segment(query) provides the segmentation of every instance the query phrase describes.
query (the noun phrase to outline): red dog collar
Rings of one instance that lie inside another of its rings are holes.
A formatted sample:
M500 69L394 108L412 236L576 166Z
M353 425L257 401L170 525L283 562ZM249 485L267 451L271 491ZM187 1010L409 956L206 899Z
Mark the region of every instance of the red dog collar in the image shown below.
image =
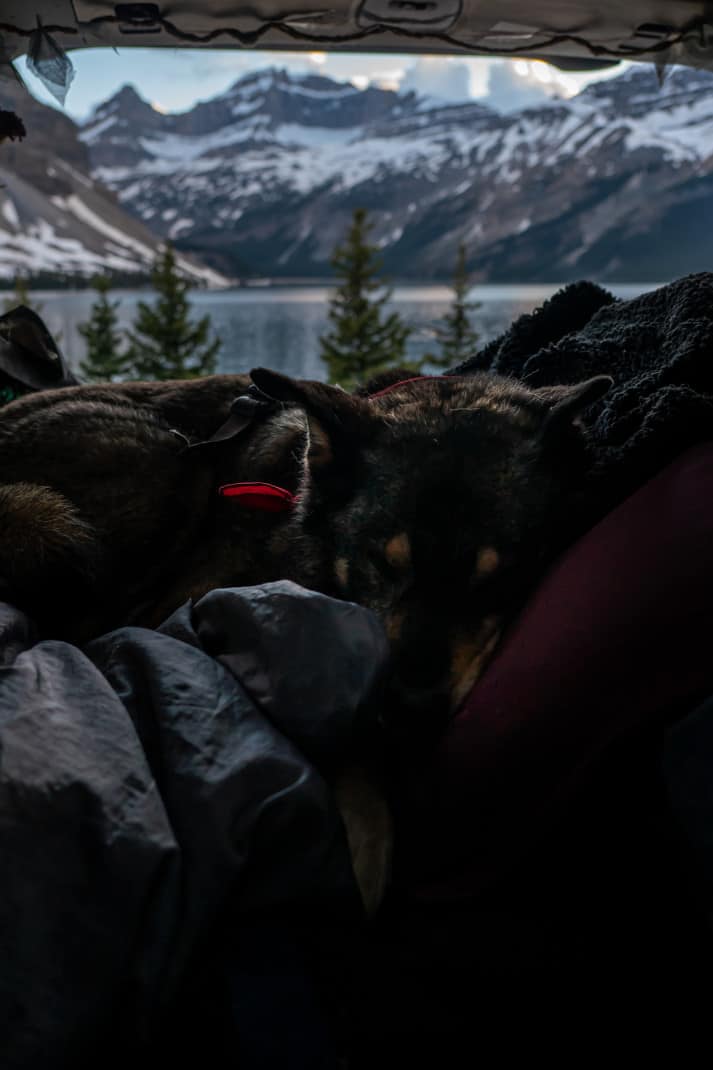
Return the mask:
M296 496L284 488L263 482L239 482L221 486L218 492L220 496L237 500L237 504L247 508L269 512L281 512L290 510L297 502Z
M454 376L416 376L403 380L401 380L386 387L369 396L369 401L381 396L400 387L414 382L427 380L431 381L433 380L452 379L457 378Z

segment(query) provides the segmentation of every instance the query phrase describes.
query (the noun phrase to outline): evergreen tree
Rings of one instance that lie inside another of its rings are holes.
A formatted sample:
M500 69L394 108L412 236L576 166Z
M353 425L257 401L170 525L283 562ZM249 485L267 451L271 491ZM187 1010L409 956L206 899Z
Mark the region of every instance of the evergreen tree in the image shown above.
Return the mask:
M440 356L428 356L428 363L450 368L477 354L479 334L471 325L470 314L481 306L479 302L468 302L467 297L471 285L470 276L466 267L466 247L462 242L459 246L452 284L453 296L450 310L436 331L441 350Z
M370 245L367 239L373 225L367 219L366 210L359 208L354 211L352 222L344 242L335 249L331 263L341 281L331 296L328 317L331 323L331 330L320 338L321 355L328 368L330 382L339 384L346 389L351 389L390 367L397 366L416 369L413 363L404 362L405 345L410 331L396 312L386 313L384 308L392 294L376 277L381 265L376 246Z
M80 372L88 381L115 381L125 375L127 368L127 354L121 352L122 337L116 326L119 301L109 301L108 294L111 283L107 276L99 276L93 280L92 285L98 296L91 309L90 318L87 322L78 325L78 330L87 342L87 356L80 364Z
M211 326L208 315L192 323L189 317L190 306L187 298L188 282L178 274L173 247L168 243L159 254L151 274L152 283L158 294L158 300L152 306L143 301L138 303L138 313L132 330L128 332L130 343L127 359L132 377L142 379L187 379L215 373L216 357L221 344L219 337L209 341Z
M29 308L40 315L42 310L42 305L33 302L29 295L28 286L28 280L19 274L14 278L14 292L12 296L3 299L2 308L3 313L7 313L18 306L23 305Z

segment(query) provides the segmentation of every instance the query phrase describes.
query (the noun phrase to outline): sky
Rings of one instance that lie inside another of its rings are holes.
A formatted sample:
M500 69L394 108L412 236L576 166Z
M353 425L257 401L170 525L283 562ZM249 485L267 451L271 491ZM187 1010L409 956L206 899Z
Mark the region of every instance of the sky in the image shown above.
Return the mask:
M65 101L65 111L78 122L86 118L94 107L126 84L133 84L140 94L161 111L186 111L198 101L216 96L249 71L276 65L294 72L320 72L339 81L350 81L360 88L372 84L390 88L412 89L451 101L478 99L504 112L543 102L550 96L572 96L590 82L620 73L624 66L605 71L583 74L564 73L540 61L496 60L485 58L420 56L397 54L342 54L318 52L236 51L131 48L122 50L90 49L69 53L76 72ZM58 105L20 59L17 64L30 90L43 101Z

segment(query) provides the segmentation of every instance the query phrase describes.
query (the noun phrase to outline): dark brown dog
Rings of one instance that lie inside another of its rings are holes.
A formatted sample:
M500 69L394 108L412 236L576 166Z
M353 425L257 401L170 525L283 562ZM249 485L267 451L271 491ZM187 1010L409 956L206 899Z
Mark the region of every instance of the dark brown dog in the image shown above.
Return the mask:
M220 484L243 479L266 479L295 488L300 477L305 429L299 414L280 412L265 426L256 425L248 437L204 450L186 450L187 441L206 441L228 416L233 399L250 385L247 376L216 376L201 380L74 387L31 394L0 411L0 579L7 597L31 611L45 633L81 640L128 621L154 622L184 599L218 585L250 583L271 575L264 537L278 527L282 518L238 510L217 496Z
M259 389L277 401L240 433L201 447L227 419L234 398L249 386L247 377L219 376L185 382L73 387L33 394L11 403L0 414L0 594L33 613L45 633L81 641L121 623L156 624L181 603L215 587L257 583L284 577L369 607L382 617L393 646L395 685L388 712L407 716L405 738L432 733L479 676L509 615L518 607L560 538L573 490L581 478L586 454L577 414L610 386L601 377L575 386L533 391L492 375L414 380L369 397L356 397L319 383L300 382L260 369L252 374ZM368 913L377 908L387 882L392 836L389 810L379 789L364 771L350 766L334 784L348 837L355 873ZM296 505L285 513L256 512L218 494L220 485L244 481L274 483L296 496Z
M577 420L578 412L606 390L610 380L601 377L576 386L534 391L492 375L414 380L367 399L319 383L301 382L259 369L252 380L278 404L240 435L209 447L186 450L187 443L208 440L229 414L231 402L250 384L245 376L219 376L184 382L72 387L30 395L7 406L0 416L0 577L6 597L33 612L46 633L82 640L126 621L154 624L188 598L218 586L254 583L284 577L372 608L383 620L393 643L396 686L401 706L452 704L473 684L504 620L521 601L553 546L584 460ZM299 500L289 513L272 514L251 510L218 495L219 485L247 480L262 481L288 488Z
M369 398L356 397L320 383L299 383L263 370L252 374L262 391L305 410L310 427L309 474L287 548L289 574L304 584L371 607L385 623L393 648L395 689L401 711L428 709L431 719L440 703L444 715L465 695L479 675L507 618L519 605L567 530L573 493L581 484L586 464L585 443L578 414L609 388L611 379L600 377L572 386L532 390L492 374L407 380Z

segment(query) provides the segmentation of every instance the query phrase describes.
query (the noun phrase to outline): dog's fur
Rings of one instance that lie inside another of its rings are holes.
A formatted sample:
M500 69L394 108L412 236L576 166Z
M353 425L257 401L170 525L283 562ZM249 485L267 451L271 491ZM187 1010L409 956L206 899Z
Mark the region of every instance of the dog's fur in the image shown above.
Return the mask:
M260 369L251 374L257 386L279 404L237 437L193 450L185 446L210 439L229 414L232 401L250 385L247 376L218 376L184 382L71 387L29 395L8 405L0 415L0 595L30 611L46 634L82 641L121 623L157 624L180 604L215 587L257 583L283 577L372 608L382 619L392 643L394 669L389 711L408 717L404 736L416 737L427 720L430 732L470 689L489 658L504 622L522 600L556 543L585 460L584 440L577 423L578 412L607 389L610 381L601 377L579 385L535 391L493 375L413 380L367 398ZM349 770L336 788L366 908L374 910L383 891L391 837L388 809L368 778ZM252 512L216 493L221 483L265 481L288 488L299 500L290 513Z
M281 404L244 434L206 449L186 450L186 443L207 440L228 415L232 400L250 385L247 376L217 376L182 382L82 386L31 394L8 405L0 416L0 583L6 597L33 612L46 632L82 640L126 621L154 624L188 598L218 586L254 583L284 577L372 608L384 621L394 652L394 676L401 705L457 701L474 682L500 628L540 570L562 526L572 488L581 474L583 446L576 415L610 385L601 377L575 386L533 391L493 375L412 380L368 399L319 383L301 382L261 369L252 380ZM300 498L291 514L254 513L217 494L219 484L257 479L286 487Z
M243 479L268 479L296 489L301 473L305 436L304 418L293 412L278 412L267 426L256 425L248 436L203 450L186 450L186 443L207 440L229 414L231 402L250 385L246 376L217 376L181 382L83 386L31 394L10 404L0 414L0 581L7 597L32 613L45 633L82 641L125 622L156 623L185 599L221 585L235 585L274 577L265 539L281 525L266 514L246 512L217 497L218 485Z

